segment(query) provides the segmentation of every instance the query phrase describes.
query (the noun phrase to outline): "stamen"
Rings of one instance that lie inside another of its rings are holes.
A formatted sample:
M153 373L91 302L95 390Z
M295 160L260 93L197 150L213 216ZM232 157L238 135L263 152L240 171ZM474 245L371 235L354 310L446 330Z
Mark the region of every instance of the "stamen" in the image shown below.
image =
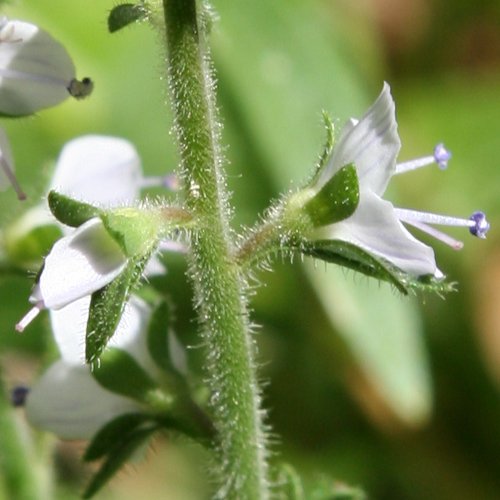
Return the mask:
M67 88L68 91L71 96L77 99L82 99L88 97L92 92L94 87L94 83L89 77L85 77L80 81L75 78L71 80Z
M438 164L439 168L443 170L447 168L447 163L451 156L451 152L446 149L442 143L440 143L435 147L434 152L432 156L431 155L413 160L397 164L396 167L395 174L399 174L418 169L419 168L430 165L434 163Z
M11 404L15 407L21 407L25 405L26 399L28 394L30 390L27 386L18 386L13 388L11 392L10 397Z
M156 187L164 187L169 190L174 191L178 191L180 186L178 177L174 174L168 174L164 176L152 176L144 177L141 181L141 188Z
M25 329L38 315L45 307L44 306L43 301L38 301L32 309L30 309L26 315L15 325L16 332L22 333Z
M15 191L19 200L26 200L27 196L26 195L21 188L18 182L13 170L3 155L0 158L0 168L4 173L10 183Z
M465 219L424 212L405 209L395 208L396 215L401 220L408 223L421 222L429 224L433 224L451 226L467 227L471 228L477 225L477 221L470 219Z
M482 239L486 239L486 234L490 228L490 224L488 222L484 213L480 211L476 211L471 215L470 220L474 225L470 226L469 230L471 234Z
M416 221L415 220L409 221L403 221L411 225L420 230L430 235L449 246L455 250L459 250L463 248L463 242L459 241L437 229L422 222Z
M161 241L159 245L159 249L160 251L180 253L183 254L187 254L188 250L188 246L183 243L177 241L169 240L164 240L166 241Z

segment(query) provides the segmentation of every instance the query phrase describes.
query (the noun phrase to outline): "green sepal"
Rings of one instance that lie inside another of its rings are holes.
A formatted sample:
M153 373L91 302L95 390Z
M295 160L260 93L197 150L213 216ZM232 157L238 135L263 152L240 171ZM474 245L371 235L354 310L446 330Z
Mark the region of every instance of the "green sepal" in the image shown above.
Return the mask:
M43 256L48 254L53 245L62 235L60 227L54 224L46 224L41 226L37 226L28 232L16 237L14 233L15 228L10 235L9 229L4 231L5 251L9 261L23 268L33 269L37 269L41 267Z
M352 163L343 167L323 186L319 192L304 205L304 209L307 213L315 227L323 226L335 223L345 219L354 213L359 203L359 184L356 169Z
M83 456L83 461L90 461L97 460L112 452L113 449L117 447L118 443L123 440L127 440L139 428L160 428L159 424L152 416L145 413L127 413L119 416L106 424L93 436L92 440L87 447Z
M374 255L355 245L341 240L319 240L311 242L307 242L301 246L301 251L306 255L349 268L374 278L389 282L405 295L412 291L425 291L434 292L439 294L454 291L455 287L453 283L447 282L443 279L439 280L430 275L418 277L410 275L393 265L384 259Z
M289 463L283 463L278 465L278 471L276 485L277 483L279 489L276 495L281 498L285 498L288 500L305 500L305 494L301 478L295 469Z
M110 391L130 398L147 405L168 404L167 398L162 396L159 386L128 352L117 348L111 348L104 351L100 358L99 366L94 367L92 374L98 383L104 388Z
M155 309L152 314L147 333L147 344L150 355L159 368L170 374L177 374L177 371L172 360L172 354L170 350L168 335L171 322L171 313L169 305L163 300Z
M334 145L334 126L332 121L330 117L326 111L323 111L322 114L326 135L326 140L322 151L319 158L316 166L316 170L313 178L311 184L315 182L320 173L325 167L332 154Z
M355 486L351 486L338 480L325 477L323 476L313 488L308 498L312 500L367 500L367 494L360 488Z
M147 19L148 11L144 5L140 4L125 3L127 4L116 5L110 12L108 18L108 29L111 34L135 22Z
M53 190L49 192L48 199L48 205L53 215L62 223L71 227L78 227L90 219L101 215L102 210L94 206L71 198L54 190Z
M86 349L85 354L87 363L93 364L98 360L105 348L108 342L116 330L122 315L124 307L132 289L138 283L149 257L149 255L143 257L134 259L129 259L124 269L120 275L103 288L97 291L92 294L87 325L86 336Z
M83 494L83 498L90 498L102 488L118 471L139 447L145 443L158 428L158 426L152 425L148 426L138 425L133 427L118 440L114 441L114 445L106 454L107 456L97 473L92 478ZM101 432L116 434L115 429L107 430L105 428L114 425L115 420L111 422L97 433L92 442L96 442ZM123 425L119 421L118 426Z
M101 213L101 219L107 231L120 246L124 253L129 257L141 256L150 253L156 245L159 238L161 226L161 220L158 211L135 208L121 208Z

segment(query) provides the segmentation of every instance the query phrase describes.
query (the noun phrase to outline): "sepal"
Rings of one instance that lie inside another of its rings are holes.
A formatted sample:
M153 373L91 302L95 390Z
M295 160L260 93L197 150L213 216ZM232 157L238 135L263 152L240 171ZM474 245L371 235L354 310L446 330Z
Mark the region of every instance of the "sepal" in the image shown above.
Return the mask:
M318 160L315 173L311 182L312 185L316 182L319 175L326 166L332 154L334 146L334 125L330 117L326 111L323 111L322 115L325 128L326 136L326 140L321 153Z
M84 455L84 460L89 461L105 458L98 471L93 477L84 492L83 498L90 498L98 492L118 471L127 461L160 427L158 423L150 417L144 414L128 414L118 417L104 426L94 437Z
M319 240L312 242L305 242L301 247L301 252L306 255L343 266L379 280L386 281L393 285L402 293L406 295L411 291L427 291L439 293L448 293L455 290L454 284L442 279L438 279L430 275L418 277L407 273L396 267L386 260L364 250L356 245L340 240Z
M116 5L110 12L108 19L108 29L111 34L135 22L147 19L148 11L143 4L139 4L125 3L127 4Z
M106 229L111 236L120 246L127 257L136 257L150 254L152 250L156 245L160 235L161 221L158 211L136 208L120 208L101 213L101 219Z
M359 203L359 184L355 166L353 164L349 164L338 170L304 206L304 210L306 211L315 227L325 226L331 224L344 220L354 213Z
M99 363L92 371L92 375L103 388L120 395L128 397L146 405L153 406L160 404L163 406L168 405L169 398L162 394L158 385L142 367L138 363L131 354L121 349L115 348L109 348L101 355Z
M100 216L102 212L102 210L92 205L69 197L56 191L53 190L49 192L48 199L48 205L53 215L62 223L72 227L78 227L80 226L92 218Z
M162 301L155 309L152 314L147 333L147 347L152 358L160 369L164 371L169 375L176 376L187 373L187 365L185 352L170 327L172 320L171 309L167 302Z
M135 259L129 259L124 269L115 279L105 286L92 294L86 333L86 345L85 354L86 362L93 365L99 358L104 350L108 342L113 335L119 323L127 300L133 287L137 284L147 263L149 255Z

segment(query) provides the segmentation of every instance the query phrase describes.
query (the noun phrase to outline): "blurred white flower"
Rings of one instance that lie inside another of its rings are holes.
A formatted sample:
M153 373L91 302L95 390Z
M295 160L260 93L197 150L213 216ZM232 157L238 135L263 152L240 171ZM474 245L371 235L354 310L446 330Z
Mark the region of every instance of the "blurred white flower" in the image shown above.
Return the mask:
M26 412L29 422L34 426L54 433L63 439L89 439L105 424L121 414L140 411L140 405L132 399L118 395L101 387L91 374L91 368L84 364L85 354L85 331L90 301L91 297L87 296L51 313L51 325L61 358L50 366L28 393L26 400ZM145 333L151 312L146 304L134 297L127 305L116 332L107 346L125 350L146 372L157 378L157 370L147 350Z
M16 116L32 114L42 109L56 105L64 100L71 94L78 98L88 95L92 89L92 82L87 78L78 83L75 77L75 68L72 60L63 45L53 38L50 34L33 24L17 20L9 20L3 16L0 20L0 113Z

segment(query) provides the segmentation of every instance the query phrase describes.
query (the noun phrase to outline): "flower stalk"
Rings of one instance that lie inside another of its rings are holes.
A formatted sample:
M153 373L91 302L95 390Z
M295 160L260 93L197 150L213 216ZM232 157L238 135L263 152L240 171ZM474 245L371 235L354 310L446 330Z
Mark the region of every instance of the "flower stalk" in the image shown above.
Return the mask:
M255 349L249 327L245 280L232 255L232 243L229 236L229 213L219 140L219 130L213 93L214 88L202 26L199 22L195 0L163 0L166 34L168 77L174 116L174 130L177 138L181 160L180 178L184 189L187 208L197 221L197 229L192 234L190 276L194 285L198 316L207 351L206 362L207 377L211 392L211 407L217 434L216 450L217 454L216 474L217 498L238 499L265 499L269 497L268 489L265 439L255 369Z
M29 441L16 421L14 413L2 383L0 383L0 427L2 431L0 435L0 471L6 491L9 497L16 498L20 500L44 500L48 498L46 479L42 468L33 465L33 452L30 448Z

